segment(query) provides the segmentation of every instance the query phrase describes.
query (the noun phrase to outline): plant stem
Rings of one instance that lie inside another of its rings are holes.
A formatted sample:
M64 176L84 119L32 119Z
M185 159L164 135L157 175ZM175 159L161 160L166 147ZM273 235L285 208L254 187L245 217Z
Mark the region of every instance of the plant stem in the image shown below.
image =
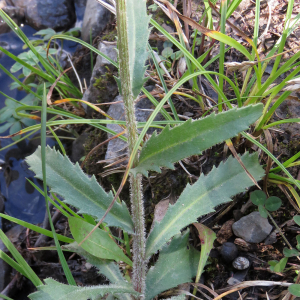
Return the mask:
M131 85L128 40L126 5L126 0L118 0L116 7L118 38L119 64L119 70L122 92L123 99L125 107L125 111L128 139L129 157L137 140L137 126L135 116L134 99L132 93ZM146 264L145 261L145 232L144 209L142 195L141 174L134 177L130 174L131 202L132 215L135 228L135 234L133 237L133 276L132 280L134 289L144 295L145 289ZM133 168L138 162L138 155L133 160Z

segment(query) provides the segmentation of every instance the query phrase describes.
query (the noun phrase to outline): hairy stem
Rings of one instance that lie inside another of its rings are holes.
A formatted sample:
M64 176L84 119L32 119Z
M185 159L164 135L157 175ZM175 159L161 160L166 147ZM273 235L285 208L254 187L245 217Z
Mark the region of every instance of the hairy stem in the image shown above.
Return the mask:
M119 61L119 70L122 92L123 99L125 107L126 125L127 125L128 141L129 155L130 155L137 140L137 129L135 117L134 98L132 93L130 76L128 39L126 5L126 0L118 0L116 12L117 16L118 41ZM135 228L135 234L133 237L133 276L132 280L135 290L139 292L143 295L145 291L145 278L146 274L145 251L145 232L144 209L142 195L141 175L134 177L130 176L131 200L132 215ZM138 156L135 156L133 163L133 167L137 165L138 161Z

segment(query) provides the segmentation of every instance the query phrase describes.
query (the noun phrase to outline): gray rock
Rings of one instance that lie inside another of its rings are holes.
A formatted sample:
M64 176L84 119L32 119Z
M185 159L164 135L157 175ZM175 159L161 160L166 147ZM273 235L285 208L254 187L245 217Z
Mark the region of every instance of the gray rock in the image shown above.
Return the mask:
M12 6L11 3L9 3L4 0L0 0L0 9L4 9L3 10L16 24L20 25L25 19L24 10L20 8ZM0 34L9 32L11 30L9 26L6 24L2 18L0 18Z
M70 0L11 0L14 6L24 10L26 20L28 24L32 27L37 30L48 28L51 28L57 31L69 29L75 22L76 18L74 2Z
M265 239L264 243L265 245L269 245L273 244L277 242L277 238L276 231L274 231Z
M111 14L110 12L99 3L95 0L87 0L86 8L83 21L82 30L82 39L87 42L91 41L90 40L90 31L93 39L103 31L103 30L107 25L109 21Z
M117 156L123 155L127 153L127 143L118 138L111 140L108 144L107 150L105 158L107 160L115 160ZM152 103L148 99L144 98L135 104L135 110L136 108L135 114L137 122L146 122L152 112L153 111L150 110L154 108ZM125 120L125 113L124 106L123 102L122 103L112 104L111 105L107 113L115 120ZM122 132L124 130L119 125L113 124L108 124L106 127L118 133ZM123 101L123 97L119 95L115 98L114 102ZM154 120L158 120L162 117L159 113ZM153 129L147 132L152 134ZM109 134L108 137L110 138L112 135Z
M85 149L84 145L88 137L88 133L85 132L79 136L72 144L72 149L71 160L74 162L79 162L79 160L83 157L85 153Z
M270 233L272 229L272 226L271 226L266 218L261 217L259 212L252 212L252 213L242 218L238 221L233 224L232 228L235 235L243 239L247 242L252 243L259 243L263 241Z
M108 61L101 56L98 56L92 74L89 87L85 92L82 99L91 103L106 102L110 102L116 97L118 93L118 89L117 84L112 74L118 70ZM98 47L99 52L100 51L111 59L116 62L118 57L115 45L105 43L101 42ZM83 105L86 110L89 117L90 117L93 110L89 107Z

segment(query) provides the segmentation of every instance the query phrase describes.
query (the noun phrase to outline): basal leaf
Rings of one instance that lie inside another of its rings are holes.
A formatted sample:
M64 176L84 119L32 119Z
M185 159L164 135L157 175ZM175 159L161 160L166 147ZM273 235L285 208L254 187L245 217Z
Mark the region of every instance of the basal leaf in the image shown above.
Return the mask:
M84 257L87 261L87 262L91 264L99 270L99 273L104 275L111 283L116 284L120 282L127 282L124 278L121 272L119 267L115 262L110 260L102 259L93 255L86 251L82 248L78 246L79 245L75 242L73 243L62 247L64 248L71 251L75 252L80 255ZM132 297L128 294L116 294L115 297L122 300L132 300Z
M169 245L167 245L161 250L158 261L156 262L155 266L150 268L147 274L146 281L146 289L145 300L149 300L151 299L160 293L183 283L190 282L197 272L197 268L200 255L198 251L193 248L187 249L188 243L189 232L188 230L182 235L180 234L173 238Z
M134 98L138 96L145 81L144 75L146 70L145 63L148 56L147 49L148 38L150 32L148 27L151 17L147 15L146 0L127 0L126 2L127 26L128 37L129 57L130 77L131 83L131 87Z
M93 255L103 259L109 259L117 261L123 261L130 265L132 265L131 261L123 252L106 231L97 228L92 234L81 246L85 250ZM75 217L71 217L67 220L69 220L70 229L73 236L77 243L80 243L93 229L95 226Z
M177 201L174 205L170 205L166 214L160 223L155 222L154 227L147 240L146 249L146 258L157 251L173 236L179 233L181 229L190 224L197 221L197 218L214 211L214 207L227 202L231 200L230 197L236 194L244 191L248 187L253 185L253 183L241 166L233 157L229 157L225 163L221 163L218 168L214 168L207 176L202 175L195 184L187 186ZM257 154L250 155L247 153L240 158L247 169L256 181L261 179L264 175L264 171L259 164Z
M105 276L111 283L115 283L123 281L125 281L123 275L122 275L118 266L115 262L106 259L102 259L98 257L93 255L85 250L79 246L77 242L68 245L62 246L63 248L76 253L84 257L87 261L89 263L96 267L99 271L99 273L105 275Z
M94 176L90 178L85 174L77 163L75 165L65 156L47 146L46 151L46 163L47 183L51 188L51 192L57 193L63 197L65 202L79 209L79 213L84 214L88 214L95 217L100 220L113 199L113 193L106 193L96 180ZM110 226L114 226L119 227L130 233L133 233L133 224L128 210L124 202L121 204L116 202L105 219L105 222ZM35 172L37 178L42 179L41 156L41 148L39 147L32 155L27 157L26 160L29 165L31 170Z
M159 172L161 167L174 168L173 163L192 155L199 154L204 150L211 147L216 144L235 136L240 132L248 128L250 124L254 123L261 115L263 106L260 104L253 106L249 106L237 109L232 109L226 112L223 112L216 115L214 113L207 117L196 121L188 120L183 124L171 129L168 125L164 129L158 136L155 132L145 144L140 154L139 163L136 168L130 170L134 174L141 173L147 176L147 171L151 170Z
M121 283L110 285L101 285L97 286L81 287L69 285L62 284L52 279L49 278L44 280L45 284L38 287L38 291L27 296L32 300L64 300L68 299L77 300L87 300L89 299L94 300L99 299L99 296L103 296L106 294L128 293L137 296L140 294L135 291L131 285L127 283Z

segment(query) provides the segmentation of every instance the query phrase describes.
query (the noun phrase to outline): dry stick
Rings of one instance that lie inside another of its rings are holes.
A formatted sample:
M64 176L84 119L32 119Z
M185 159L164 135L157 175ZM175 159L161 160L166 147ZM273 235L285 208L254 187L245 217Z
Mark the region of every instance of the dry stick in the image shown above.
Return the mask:
M264 184L263 188L265 193L268 195L267 191L267 187L268 175L272 165L272 161L271 157L268 156L267 162L267 166L265 171ZM273 148L272 137L269 131L270 130L264 130L265 138L266 138L267 146L268 150L273 154Z
M219 300L228 295L235 292L239 291L239 290L253 286L275 286L277 285L287 287L293 284L293 283L276 282L270 281L246 281L242 283L234 286L233 285L232 289L223 293L217 297L212 300Z
M71 67L67 69L62 72L51 86L47 95L47 103L48 105L52 105L51 98L53 91L59 80L65 73L71 69L73 68Z
M88 154L85 158L81 165L81 168L83 168L85 164L85 163L87 160L92 154L95 151L100 147L106 143L122 135L127 131L125 130L121 132L108 139L103 142L102 142L93 148Z
M241 160L236 151L230 139L228 139L227 138L226 143L234 156L238 161L239 163L242 167L248 176L257 187L261 190L261 189L257 182L247 169Z

